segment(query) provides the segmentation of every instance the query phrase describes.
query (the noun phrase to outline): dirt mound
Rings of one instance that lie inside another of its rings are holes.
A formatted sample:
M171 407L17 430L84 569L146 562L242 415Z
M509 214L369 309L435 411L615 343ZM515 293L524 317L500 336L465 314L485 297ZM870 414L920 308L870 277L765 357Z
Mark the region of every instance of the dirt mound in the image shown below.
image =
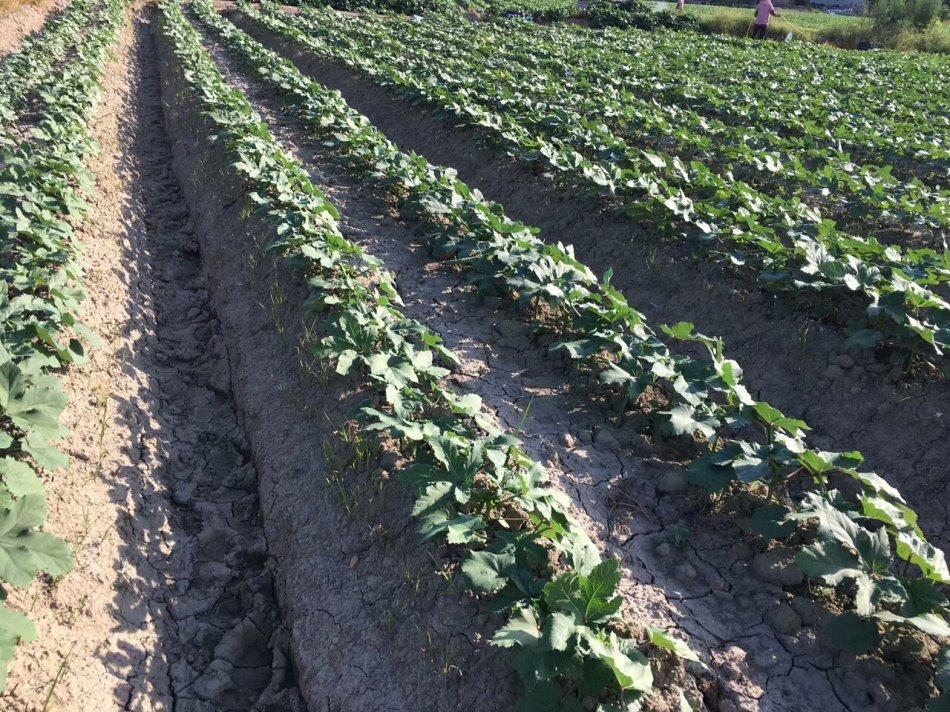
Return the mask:
M361 447L358 435L342 446L334 434L368 396L353 382L315 377L309 357L298 349L306 329L319 327L303 311L307 291L262 249L271 231L244 211L243 189L227 182L226 158L218 146L207 146L200 120L182 97L173 61L163 54L163 87L177 173L196 216L204 264L229 348L232 381L260 478L260 494L270 554L276 559L277 589L303 694L310 709L510 710L517 680L503 652L489 648L483 636L499 624L477 604L460 600L456 584L443 578L432 564L441 554L420 542L411 519L412 493L401 485L376 483L378 470L391 473L393 463L379 453L354 472L352 450Z

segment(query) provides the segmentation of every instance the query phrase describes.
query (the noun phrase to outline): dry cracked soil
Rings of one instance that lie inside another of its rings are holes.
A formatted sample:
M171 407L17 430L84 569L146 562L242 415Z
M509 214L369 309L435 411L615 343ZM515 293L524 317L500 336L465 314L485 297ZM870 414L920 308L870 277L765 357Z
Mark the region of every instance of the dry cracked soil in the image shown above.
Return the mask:
M625 577L622 590L629 619L678 630L712 662L715 693L708 692L709 680L696 683L707 688L706 702L740 709L901 708L925 682L917 678L895 696L895 679L879 661L849 660L822 644L815 631L825 611L801 594L801 579L789 562L787 549L759 552L747 542L727 511L718 516L697 516L697 503L686 496L682 471L658 458L655 445L628 428L614 429L610 410L583 397L583 383L572 389L570 372L530 338L526 325L497 303L480 301L461 276L430 259L409 226L394 219L393 210L367 186L347 176L293 115L281 107L280 97L246 76L223 49L209 38L206 44L230 83L244 91L282 145L307 167L313 180L341 210L344 234L364 246L394 272L409 315L427 323L463 360L453 380L461 390L479 394L506 428L524 434L530 454L546 464L556 483L574 501L573 511L605 552L624 561ZM301 68L320 81L340 74L293 52ZM417 116L400 106L389 122L410 125ZM351 84L334 84L349 99ZM287 51L286 46L261 33L259 37ZM697 703L703 698L693 687Z
M41 579L12 601L37 621L41 640L18 651L0 707L13 710L432 710L512 710L519 683L507 655L485 642L501 622L448 575L452 552L420 542L411 519L412 495L391 478L397 462L383 449L363 452L347 420L370 395L356 380L320 378L305 345L321 324L303 310L307 286L265 248L269 229L244 208L248 187L235 183L183 88L183 76L155 27L155 8L136 6L109 67L95 132L100 146L90 213L78 231L87 260L85 319L103 340L87 365L66 374L71 466L50 482L49 530L73 543L78 568L58 581ZM897 641L885 660L833 652L817 633L826 610L810 598L785 549L752 544L737 510L709 510L687 489L683 470L666 446L614 422L613 411L535 340L518 312L477 296L462 274L436 260L374 187L353 179L283 104L210 37L205 44L230 84L243 90L276 137L341 211L341 229L394 272L408 314L429 325L462 359L450 382L460 392L478 393L500 425L521 435L602 551L622 560L624 609L631 619L672 630L695 647L710 666L657 675L661 689L683 689L694 706L715 710L907 710L920 703L929 680L912 655L919 640ZM802 372L807 388L784 388L777 375L791 365L828 364L839 337L818 323L819 337L799 347L771 332L798 334L803 325L786 308L746 291L737 310L735 284L670 252L660 254L658 273L631 262L618 270L628 291L649 295L650 317L670 320L698 306L696 289L713 294L694 318L714 333L720 326L761 391L818 423L830 446L847 441L889 466L875 438L898 438L903 399L920 388L927 408L942 409L947 395L920 384L883 382L861 364L830 377ZM630 229L567 196L543 177L515 166L476 135L432 118L426 110L331 63L309 56L241 20L241 25L350 101L402 147L449 166L518 217L578 245L578 254L599 269L616 260ZM921 502L932 530L945 531L946 481L927 479L948 447L928 421L913 436L933 450L897 473L895 485L939 481L909 493ZM745 334L723 320L727 311L749 328L765 319L769 328ZM838 419L828 405L844 395L855 407ZM812 387L828 393L807 406Z

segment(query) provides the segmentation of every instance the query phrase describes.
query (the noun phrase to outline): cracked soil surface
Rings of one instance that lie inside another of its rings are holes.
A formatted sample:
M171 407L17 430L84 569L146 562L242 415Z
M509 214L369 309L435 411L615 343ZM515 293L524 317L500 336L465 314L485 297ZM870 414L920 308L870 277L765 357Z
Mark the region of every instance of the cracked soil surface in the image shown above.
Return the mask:
M485 642L502 621L452 579L452 551L420 542L411 517L413 494L392 478L398 463L392 452L367 447L348 420L371 395L356 379L322 378L305 345L321 323L303 309L308 287L265 249L270 229L245 209L247 187L230 181L225 158L183 90L181 71L155 27L155 8L139 5L130 15L109 71L95 132L102 151L92 164L97 189L78 235L87 259L85 320L103 341L88 363L65 375L71 466L50 480L48 529L73 544L78 568L58 581L41 578L11 602L38 622L40 640L18 650L0 706L3 710L265 710L269 712L511 710L520 684L508 654ZM687 674L658 670L656 711L677 708L680 688L697 710L841 710L897 712L919 706L931 691L930 671L919 664L918 639L898 640L878 658L833 652L819 633L826 610L813 601L786 548L755 543L742 504L711 509L687 488L682 465L671 445L615 423L613 408L531 335L520 314L498 300L478 298L461 273L433 258L390 203L344 170L259 81L249 79L225 51L209 38L206 45L230 83L244 91L270 129L341 211L342 232L385 263L406 302L406 312L439 333L462 361L449 380L459 391L477 393L503 428L519 433L604 554L622 561L625 618L672 630L699 651L709 668L687 665ZM812 323L819 336L797 348L793 343L804 323L784 309L663 247L653 268L616 260L628 248L629 228L566 197L545 179L515 165L477 139L359 77L252 31L364 112L399 145L450 166L517 217L578 246L578 255L599 269L615 263L620 281L654 320L674 320L680 309L713 333L721 333L763 395L818 423L829 447L861 445L883 471L890 465L875 440L889 438L899 452L924 442L926 454L893 471L893 481L926 505L927 525L941 532L947 516L946 478L931 477L950 444L938 438L946 395L918 384L887 381L862 362L828 379L804 370L791 386L775 375L796 364L827 365L839 337ZM896 421L907 416L906 397L924 398L920 426L895 444ZM854 405L845 419L829 411L842 398Z
M106 94L95 130L103 150L94 165L97 188L89 216L78 234L88 259L86 318L103 342L88 366L71 371L66 378L72 466L51 481L48 528L73 543L78 567L59 581L40 580L13 601L32 612L41 640L18 651L0 707L11 710L303 710L286 655L286 634L280 623L257 501L257 474L233 403L227 355L201 267L201 255L184 198L173 173L159 94L158 72L148 12L138 14L126 28L106 80Z

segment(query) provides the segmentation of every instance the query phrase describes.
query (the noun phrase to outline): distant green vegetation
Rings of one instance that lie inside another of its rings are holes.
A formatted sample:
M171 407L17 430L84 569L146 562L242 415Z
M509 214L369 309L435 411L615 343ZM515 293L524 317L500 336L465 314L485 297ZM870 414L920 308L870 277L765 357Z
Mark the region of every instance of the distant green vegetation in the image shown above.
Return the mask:
M697 20L693 16L656 8L640 0L590 0L582 13L592 27L600 29L610 27L650 30L664 28L680 30L685 29L700 29Z
M835 15L819 11L809 10L799 10L788 8L777 8L787 23L803 28L819 30L831 27L846 29L851 29L864 23L863 18L851 16ZM686 14L691 14L703 19L724 14L740 16L746 20L746 25L752 18L754 3L750 0L749 7L739 7L703 4L686 4ZM656 9L667 10L675 10L675 3L661 0L655 0L651 3Z
M659 0L644 3L636 0L591 0L585 10L581 10L575 0L287 0L292 4L332 7L339 10L394 12L404 14L423 14L427 12L457 12L460 8L490 17L519 16L539 22L552 22L578 18L594 27L620 27L690 29L705 33L743 37L749 34L753 18L753 0L745 7L699 4L687 4L683 15L675 12L675 3ZM782 17L771 20L768 32L769 39L782 40L790 33L795 40L831 45L847 49L856 49L866 46L950 54L950 23L938 21L925 30L916 29L912 21L884 26L867 17L842 16L816 11L779 8ZM878 0L892 7L908 0ZM918 5L929 0L912 0ZM655 13L644 12L651 7Z
M940 21L928 29L920 31L907 27L888 32L880 32L869 18L861 17L832 15L824 12L779 8L782 17L773 19L769 26L769 38L782 39L790 32L799 40L831 44L839 47L854 49L865 43L897 49L950 53L950 24ZM752 2L749 7L732 7L715 5L687 4L685 14L697 18L701 31L742 36L748 34L753 17ZM659 10L670 10L676 8L674 3L656 0L652 5Z
M541 21L551 21L567 19L578 15L579 11L576 0L489 0L485 4L484 11L490 16L501 16L518 15Z
M583 18L591 26L597 28L614 27L625 28L654 29L662 27L674 29L698 29L698 22L692 17L665 11L651 3L640 0L589 0L584 9L580 8L576 0L479 0L469 4L470 9L484 13L489 16L522 16L538 21L547 22L572 18ZM655 3L665 5L669 3Z
M459 12L459 5L453 0L302 0L289 3L321 7L328 6L338 10L358 12L362 11L391 12L408 15L421 14L428 12Z

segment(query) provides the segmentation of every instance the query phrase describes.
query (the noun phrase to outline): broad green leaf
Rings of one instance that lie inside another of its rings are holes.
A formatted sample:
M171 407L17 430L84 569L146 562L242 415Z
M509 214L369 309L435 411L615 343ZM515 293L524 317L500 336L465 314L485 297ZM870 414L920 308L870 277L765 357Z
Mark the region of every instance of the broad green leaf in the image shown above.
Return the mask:
M950 573L943 552L920 537L916 532L905 530L895 534L897 555L902 559L910 562L920 567L925 576L939 583L950 584Z
M930 579L920 578L904 579L902 584L908 595L908 602L902 611L905 615L912 616L935 611L940 608L947 608L950 604L946 595L938 588L938 584Z
M572 614L577 625L586 625L611 618L620 610L621 598L614 596L620 580L619 565L615 559L607 559L592 569L589 576L571 572L561 574L548 583L544 589L544 599L553 610Z
M876 624L873 618L862 617L852 612L845 612L834 617L825 627L825 631L833 645L840 650L856 653L864 653L876 646L880 638Z
M541 681L526 691L524 695L519 701L514 712L581 712L582 708L576 701L572 705L570 700L564 700L564 690L560 684L548 681Z
M34 642L37 638L37 631L33 623L23 615L4 606L0 605L0 691L6 687L6 683L8 666L14 655L17 644Z
M25 462L10 457L0 458L0 478L12 494L16 497L21 497L27 495L45 495L45 488L42 481L33 469Z
M508 623L497 631L492 638L492 645L505 648L517 647L530 648L536 646L540 640L541 634L536 615L533 609L525 607L520 607L512 615Z
M684 402L668 411L661 412L668 416L671 430L675 435L690 435L699 434L707 438L712 438L715 434L715 421L697 419L695 409Z
M69 462L67 456L59 449L48 443L46 439L37 433L29 433L21 443L22 449L32 457L38 465L48 471L55 471L65 468Z
M642 654L635 650L628 654L620 649L620 643L615 634L611 633L605 636L589 633L584 638L584 642L591 654L606 664L613 672L618 686L623 690L629 690L646 693L652 691L653 677L649 662Z
M477 551L470 553L462 565L462 571L475 591L486 593L492 593L499 590L507 584L508 578L506 571L516 566L516 558L513 551L504 551L500 553L493 553L485 551Z
M674 637L662 629L658 628L649 628L649 637L650 643L656 646L672 652L682 659L702 663L697 653L690 648L688 644Z
M563 651L567 649L570 638L574 635L577 630L573 617L567 614L555 611L545 622L542 639L545 647L550 650Z
M449 482L436 482L427 486L424 491L417 499L413 506L412 513L413 516L419 516L428 513L434 508L441 506L448 497L454 488L453 484Z
M349 373L354 362L357 359L358 355L356 351L351 349L346 349L339 354L335 370L337 374L344 375Z
M950 637L950 625L943 616L935 613L928 613L910 617L906 617L895 614L888 611L881 611L874 614L876 619L891 623L904 623L915 627L927 634L939 638Z
M486 526L484 521L480 516L466 515L461 515L445 523L446 540L450 544L465 544L473 541L479 538L479 534Z
M865 572L857 555L838 542L828 541L818 541L802 549L796 556L796 563L806 575L812 578L821 579L830 585L835 585L849 578L860 578L865 576Z
M786 518L789 512L788 508L778 505L763 505L754 512L751 519L752 529L759 534L767 539L780 539L790 536L796 529L795 522Z
M688 470L688 478L690 483L710 493L720 492L736 479L731 468L722 466L716 463L710 455L693 461Z

